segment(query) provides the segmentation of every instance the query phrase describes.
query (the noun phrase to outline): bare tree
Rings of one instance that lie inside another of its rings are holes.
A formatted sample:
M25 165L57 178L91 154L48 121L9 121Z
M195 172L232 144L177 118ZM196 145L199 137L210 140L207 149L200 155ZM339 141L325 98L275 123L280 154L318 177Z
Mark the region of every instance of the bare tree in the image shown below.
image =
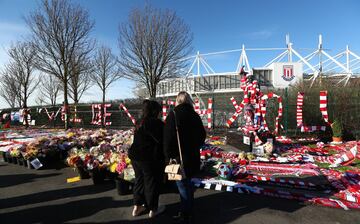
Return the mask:
M39 102L47 104L53 106L55 106L59 97L59 96L61 89L60 83L58 79L54 76L44 75L41 77L40 94L40 95L38 99Z
M75 125L78 114L77 113L77 106L80 100L83 95L92 85L90 75L92 67L92 65L91 60L87 57L90 55L86 54L82 54L79 52L77 52L71 61L71 77L69 81L69 96L74 102L74 109L72 113L72 118L74 122Z
M92 73L91 74L91 78L94 83L101 89L102 93L102 103L104 106L106 99L106 92L110 86L110 85L116 81L120 78L121 78L117 64L117 57L112 54L111 49L104 46L101 46L97 51L94 61L94 68ZM100 119L102 120L102 126L104 126L104 119ZM104 114L103 107L102 108L102 115Z
M177 16L175 12L168 10L155 9L147 5L144 9L134 9L130 14L127 22L120 25L119 32L120 62L123 74L128 78L137 82L143 85L147 88L151 98L156 97L156 90L158 82L170 77L174 77L174 71L179 71L186 66L185 60L181 60L191 52L192 35L189 28L182 19Z
M8 74L10 73L3 72L3 73L0 79L0 97L2 97L7 103L11 108L20 107L21 107L21 96L19 93L20 86L18 81L17 81L15 76Z
M71 74L69 82L69 96L74 102L75 107L76 107L84 93L92 86L91 78L90 75L92 71L92 65L91 61L88 57L87 58L88 54L83 55L81 54L76 54L71 62Z
M45 97L41 94L39 94L35 100L35 104L38 106L43 106L41 105L46 104Z
M78 51L82 54L89 54L93 48L94 42L90 37L90 33L94 26L94 22L90 21L88 12L78 5L72 5L69 1L57 0L43 0L40 8L29 15L26 19L26 21L33 35L33 40L36 51L36 57L38 61L37 65L38 69L57 78L61 81L63 89L65 113L65 129L67 129L69 124L68 89L68 83L72 74L72 62Z
M36 60L35 55L35 51L31 43L27 42L18 42L10 48L8 52L11 61L6 67L6 71L9 75L14 77L17 81L19 85L18 91L20 95L21 101L21 108L27 108L27 103L29 96L33 93L36 88L38 83L39 83L39 79L35 77L34 71L35 71Z
M135 97L142 99L144 99L148 97L149 95L148 90L142 85L138 83L137 83L133 89L133 91L132 91Z

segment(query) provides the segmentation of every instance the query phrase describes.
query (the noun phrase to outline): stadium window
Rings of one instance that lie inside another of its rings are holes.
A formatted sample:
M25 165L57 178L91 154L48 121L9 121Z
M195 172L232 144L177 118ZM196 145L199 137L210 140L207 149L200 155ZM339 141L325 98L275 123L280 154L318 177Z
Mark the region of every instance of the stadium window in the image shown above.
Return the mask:
M236 79L236 87L234 88L239 88L240 86L240 76L239 75L235 75Z
M225 76L220 76L220 89L225 89L226 87L226 83L225 85L226 81Z
M214 81L214 76L210 76L209 78L210 80L209 84L209 88L211 91L214 87L214 83L215 79Z
M273 71L269 70L268 73L269 78L268 79L269 83L273 83L272 74Z
M170 84L169 82L169 93L171 93L175 92L174 86L172 81Z
M212 90L214 86L214 81L215 81L213 76L211 76L209 77L210 81L209 90Z
M231 90L233 88L235 88L236 82L235 84L236 81L234 75L231 75L230 82L230 86Z
M217 89L218 87L218 76L213 76L213 82L212 89Z
M202 79L201 78L197 78L197 81L198 89L196 90L201 91L201 86L202 84L201 83Z
M226 88L227 90L230 86L229 80L229 76L228 76L224 77L225 90Z
M207 77L203 77L202 81L201 90L202 91L207 88L205 88L205 87L207 83L208 82Z

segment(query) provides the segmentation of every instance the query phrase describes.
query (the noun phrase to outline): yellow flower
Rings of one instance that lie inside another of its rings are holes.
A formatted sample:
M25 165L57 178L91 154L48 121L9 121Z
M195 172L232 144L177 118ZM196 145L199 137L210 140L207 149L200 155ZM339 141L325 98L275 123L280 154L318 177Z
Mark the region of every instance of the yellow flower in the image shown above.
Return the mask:
M131 162L131 160L127 157L125 160L125 161L128 166Z
M212 145L224 145L224 143L220 141L216 141L212 142Z
M68 134L67 132L67 137L70 138L75 136L75 133L73 132L69 132Z
M117 163L115 162L116 163L112 163L109 168L110 172L111 172L115 173L116 171Z

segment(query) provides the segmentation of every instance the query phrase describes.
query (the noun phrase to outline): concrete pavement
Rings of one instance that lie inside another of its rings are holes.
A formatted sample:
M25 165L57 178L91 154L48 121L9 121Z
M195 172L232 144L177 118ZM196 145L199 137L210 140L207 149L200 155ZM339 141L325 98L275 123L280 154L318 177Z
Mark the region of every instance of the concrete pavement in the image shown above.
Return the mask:
M66 183L66 179L78 175L70 168L42 170L29 170L21 166L0 162L0 224L15 223L106 223L172 223L172 215L176 214L179 204L178 194L169 192L161 195L160 203L166 205L166 212L158 217L150 220L146 215L135 218L131 218L132 204L132 195L121 196L117 194L114 184L110 181L102 185L93 186L91 179L83 180L70 184ZM267 224L292 223L311 224L309 223L326 224L350 224L360 223L360 211L348 211L311 205L307 205L294 201L260 196L239 194L198 189L195 194L195 223L262 223Z

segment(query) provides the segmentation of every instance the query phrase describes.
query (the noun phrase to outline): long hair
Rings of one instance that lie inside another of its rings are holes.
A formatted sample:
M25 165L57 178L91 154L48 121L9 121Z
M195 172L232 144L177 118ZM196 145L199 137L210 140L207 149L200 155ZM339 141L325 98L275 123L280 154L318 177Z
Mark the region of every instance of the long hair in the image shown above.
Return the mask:
M162 110L161 106L158 102L151 100L145 100L143 101L142 116L142 120L149 118L157 118L159 114Z
M190 95L185 91L182 91L178 93L176 100L176 105L185 104L183 103L191 105L193 108L193 101Z

